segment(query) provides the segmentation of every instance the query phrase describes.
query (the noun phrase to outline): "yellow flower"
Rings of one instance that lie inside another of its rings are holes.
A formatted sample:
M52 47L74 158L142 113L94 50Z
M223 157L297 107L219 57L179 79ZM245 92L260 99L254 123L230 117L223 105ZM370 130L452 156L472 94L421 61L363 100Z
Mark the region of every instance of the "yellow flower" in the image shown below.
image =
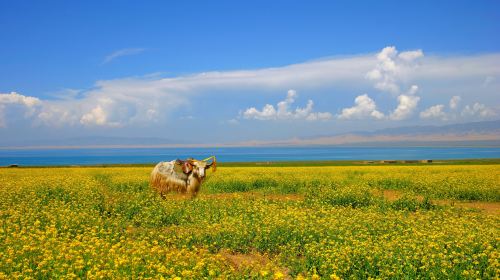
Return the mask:
M342 278L338 277L335 273L330 275L330 279L335 280L339 280Z
M285 276L282 272L278 271L276 272L275 272L273 276L275 280L276 279L284 279L284 275Z

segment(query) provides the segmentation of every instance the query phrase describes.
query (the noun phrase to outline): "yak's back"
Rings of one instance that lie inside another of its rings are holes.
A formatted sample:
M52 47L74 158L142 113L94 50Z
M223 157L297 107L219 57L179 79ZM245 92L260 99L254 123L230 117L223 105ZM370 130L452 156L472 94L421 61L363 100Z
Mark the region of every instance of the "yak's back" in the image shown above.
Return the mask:
M160 175L164 177L168 177L174 179L183 180L187 180L188 176L187 174L183 173L182 169L182 165L177 163L177 161L173 160L174 161L165 162L161 162L156 165L153 171L152 175Z
M187 188L187 183L188 175L182 172L182 166L180 165L174 160L169 162L161 162L156 165L151 174L150 184L154 189L162 194L172 191L185 192Z

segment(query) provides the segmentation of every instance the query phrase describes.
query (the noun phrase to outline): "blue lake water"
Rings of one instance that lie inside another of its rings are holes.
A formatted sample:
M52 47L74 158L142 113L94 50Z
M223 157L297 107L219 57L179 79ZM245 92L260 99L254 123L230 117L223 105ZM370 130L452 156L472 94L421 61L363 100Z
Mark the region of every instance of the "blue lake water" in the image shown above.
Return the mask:
M440 159L500 158L500 148L454 147L449 148L437 147L282 147L278 148L272 147L232 147L230 148L125 148L103 149L70 149L38 150L21 150L17 149L7 150L0 150L0 166L12 164L18 164L22 166L45 165L80 165L113 164L152 163L180 158L186 158L190 157L202 159L215 154L219 162L248 162L271 161L299 161L322 160L372 160L393 159L397 160Z

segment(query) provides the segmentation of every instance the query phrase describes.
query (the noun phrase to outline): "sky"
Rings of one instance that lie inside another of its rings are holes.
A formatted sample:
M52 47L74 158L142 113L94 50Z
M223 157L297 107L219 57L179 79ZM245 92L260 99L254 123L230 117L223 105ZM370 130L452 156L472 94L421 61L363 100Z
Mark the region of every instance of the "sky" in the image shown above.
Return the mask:
M500 119L500 2L492 1L312 1L153 1L0 1L0 144L77 137L159 137L182 143L221 143L315 137L357 131L416 125L436 125Z

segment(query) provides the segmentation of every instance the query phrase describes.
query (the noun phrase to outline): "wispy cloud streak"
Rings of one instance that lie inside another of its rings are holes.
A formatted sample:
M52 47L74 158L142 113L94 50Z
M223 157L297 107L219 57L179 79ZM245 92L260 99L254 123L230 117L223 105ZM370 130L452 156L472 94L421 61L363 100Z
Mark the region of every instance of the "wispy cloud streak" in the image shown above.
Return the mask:
M105 58L102 63L102 64L106 64L120 57L127 56L136 55L141 53L145 51L147 49L143 48L128 48L124 49L118 50L105 57Z

